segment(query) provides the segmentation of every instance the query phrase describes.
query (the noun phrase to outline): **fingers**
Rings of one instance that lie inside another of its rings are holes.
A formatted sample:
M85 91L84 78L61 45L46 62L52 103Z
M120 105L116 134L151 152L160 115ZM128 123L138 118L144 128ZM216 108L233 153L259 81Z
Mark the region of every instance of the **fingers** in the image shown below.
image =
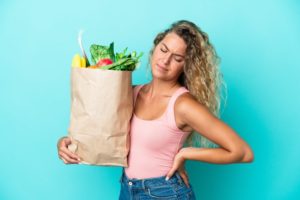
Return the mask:
M69 138L64 138L59 142L58 147L58 152L59 158L63 160L65 164L78 164L80 161L80 157L74 153L69 150L67 146L71 144L71 139Z
M168 181L170 178L171 177L172 177L176 170L177 169L173 167L168 173L166 176L166 179L164 180Z
M71 143L71 139L68 137L67 137L62 140L63 144L64 142L66 146L70 145Z
M59 151L59 157L63 160L65 164L78 164L79 162L79 160L73 156L64 152L65 151Z
M187 174L186 170L179 170L179 172L178 170L179 174L183 180L187 187L191 187L189 185L189 178Z
M80 157L76 154L71 151L66 147L62 146L63 147L59 148L59 152L61 152L68 156L69 157L76 160L80 160Z

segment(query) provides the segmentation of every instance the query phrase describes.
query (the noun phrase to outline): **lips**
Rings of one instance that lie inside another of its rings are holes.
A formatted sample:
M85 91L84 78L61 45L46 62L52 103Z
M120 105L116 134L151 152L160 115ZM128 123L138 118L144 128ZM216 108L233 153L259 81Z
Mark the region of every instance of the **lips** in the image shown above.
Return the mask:
M168 69L159 65L158 63L157 65L158 69L162 71L168 71Z

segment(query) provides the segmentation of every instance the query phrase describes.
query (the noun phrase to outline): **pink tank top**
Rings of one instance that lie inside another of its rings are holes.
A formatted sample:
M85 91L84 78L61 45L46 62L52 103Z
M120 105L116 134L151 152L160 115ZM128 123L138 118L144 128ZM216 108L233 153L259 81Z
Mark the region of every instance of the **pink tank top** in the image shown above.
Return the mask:
M157 177L166 175L172 167L174 158L178 151L181 149L184 142L190 132L185 132L179 129L176 125L174 111L174 105L177 98L182 94L189 91L184 87L179 87L172 95L168 103L167 108L160 118L153 120L144 120L137 117L134 113L131 119L130 140L130 151L128 157L128 167L125 168L125 172L128 177L140 179ZM144 85L139 85L134 88L134 104L135 104L139 91Z

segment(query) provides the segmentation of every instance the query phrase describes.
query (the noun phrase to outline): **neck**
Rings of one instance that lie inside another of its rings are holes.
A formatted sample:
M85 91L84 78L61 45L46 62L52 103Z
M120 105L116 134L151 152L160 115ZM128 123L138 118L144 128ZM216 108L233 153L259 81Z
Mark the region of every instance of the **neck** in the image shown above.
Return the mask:
M148 93L150 98L157 97L155 96L160 96L170 94L170 90L171 90L177 86L179 85L176 80L176 82L164 81L162 81L158 79L154 79L149 83L148 87L147 92Z

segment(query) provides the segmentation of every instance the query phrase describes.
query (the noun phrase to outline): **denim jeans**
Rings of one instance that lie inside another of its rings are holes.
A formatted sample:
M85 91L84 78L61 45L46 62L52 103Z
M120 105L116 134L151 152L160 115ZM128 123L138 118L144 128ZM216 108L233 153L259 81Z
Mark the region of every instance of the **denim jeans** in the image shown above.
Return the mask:
M148 200L152 199L173 200L196 200L193 188L190 183L190 189L185 184L177 171L174 174L168 181L165 180L165 176L143 179L130 179L125 175L124 168L120 180L121 186L121 190L119 196L119 200Z

